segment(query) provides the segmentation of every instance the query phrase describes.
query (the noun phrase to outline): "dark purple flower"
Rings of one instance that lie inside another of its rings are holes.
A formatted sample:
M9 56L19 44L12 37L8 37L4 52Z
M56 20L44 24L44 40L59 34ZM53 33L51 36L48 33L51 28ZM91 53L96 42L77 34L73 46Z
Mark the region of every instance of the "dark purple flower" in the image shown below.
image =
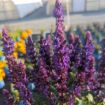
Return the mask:
M33 99L32 94L28 89L25 84L22 83L22 82L18 82L15 84L15 88L18 89L19 93L20 93L20 97L21 99L25 105L30 105L31 104Z
M3 47L3 51L7 58L7 56L13 54L14 50L14 44L13 40L9 37L6 31L6 29L3 29L2 34L3 38L2 38L4 49Z
M95 70L96 72L95 67L95 59L93 54L94 52L94 46L92 40L92 36L90 32L88 32L90 31L86 32L86 42L85 46L86 54L86 62L87 60L86 64L87 68L86 66L87 71L86 69L87 75L86 79L87 77L87 87L89 90L94 89L95 75Z
M40 43L40 50L39 48L40 52L39 50L40 55L43 59L46 64L46 65L49 69L51 66L51 50L50 45L51 47L51 42L48 41L52 41L48 39L44 39L42 36L39 43Z
M26 52L28 57L33 65L36 67L37 61L37 60L36 57L37 59L36 50L34 46L34 43L31 36L29 36L26 41Z
M77 89L80 91L78 92L80 93L76 92L77 93L80 95L81 95L81 91L83 91L88 90L86 91L90 90L89 91L93 89L94 89L95 79L95 60L93 55L94 51L94 46L92 42L92 37L90 32L87 32L86 35L86 43L84 47L82 48L82 52L80 65L78 69L78 71L76 75L76 78L75 89Z
M67 99L66 95L68 91L67 82L68 77L69 61L69 48L67 44L66 43L64 35L64 27L63 23L64 17L61 1L59 0L57 0L55 5L54 14L56 18L56 29L54 37L54 50L53 61L53 65L55 72L54 74L56 74L56 78L55 79L56 83L55 85L58 92L58 96L60 97L58 97L61 102L65 102L66 98Z
M75 58L74 56L75 67L78 68L80 66L81 62L81 56L82 44L80 38L77 36L75 39L75 43L74 48L75 46L74 50L75 48Z
M8 35L4 29L2 34L3 38L3 45L4 49L3 47L4 50L3 50L6 57L7 63L10 71L10 75L8 77L9 81L14 84L15 88L17 88L19 90L20 94L20 99L26 98L24 99L26 100L22 100L27 104L25 105L30 105L32 100L32 97L29 95L31 94L27 87L28 85L28 80L26 76L26 72L24 64L21 62L17 62L13 55L14 48L14 44L12 40ZM20 93L23 91L27 93L27 96L25 97Z
M102 45L102 56L100 60L99 71L98 72L96 86L96 91L98 98L99 101L103 101L101 100L105 99L105 40L104 38Z
M62 20L64 16L64 12L61 2L61 0L56 0L56 2L54 12L54 16L60 18L62 17Z
M78 68L80 65L81 60L81 56L82 44L80 39L79 36L77 36L72 33L70 35L69 44L70 56L69 54L70 58L70 65L72 70L70 71L77 69L78 69Z
M5 105L14 105L15 103L14 97L12 95L7 89L3 89L3 93L2 91L5 101L4 102Z

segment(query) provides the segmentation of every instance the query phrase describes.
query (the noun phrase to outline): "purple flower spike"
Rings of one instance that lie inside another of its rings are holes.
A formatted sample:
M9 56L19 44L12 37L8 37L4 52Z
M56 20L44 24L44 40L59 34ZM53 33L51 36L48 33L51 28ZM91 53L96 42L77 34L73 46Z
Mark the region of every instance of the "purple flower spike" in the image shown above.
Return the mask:
M34 43L31 36L29 36L26 41L26 52L28 57L31 61L31 63L35 66L36 63L37 65L37 61L36 57L37 59L36 53L36 49L34 47Z
M62 20L64 16L64 12L61 2L61 0L56 0L56 2L54 12L54 16L60 18L62 17Z
M26 105L30 105L32 101L32 98L30 94L31 94L27 87L28 83L28 79L26 77L26 72L24 64L21 62L18 63L14 57L13 55L14 49L14 45L13 41L8 35L6 32L6 30L3 30L2 37L3 35L3 48L4 46L3 50L6 57L6 58L10 72L10 74L8 78L10 82L14 84L14 86L18 91L19 89L20 95L20 99L21 99L23 100ZM21 92L25 92L23 93L25 96L22 95ZM6 104L8 105L12 105L12 103L10 104ZM22 99L24 99L25 97L25 100ZM27 94L27 97L26 95Z
M41 36L40 43L40 55L43 59L47 67L50 68L51 64L51 47L50 49L51 41L50 43L51 39L45 39L42 37ZM49 36L49 38L50 38L50 37Z
M102 101L104 98L105 100L105 39L103 39L102 48L102 58L101 56L100 62L99 69L97 77L97 85L96 83L97 88L96 93L97 91L97 95L99 99L97 100Z
M92 40L92 36L90 32L88 31L86 34L86 43L85 47L86 53L86 57L87 63L86 64L87 68L86 66L87 71L86 69L87 73L87 77L88 87L90 90L93 89L94 89L95 75L95 70L96 72L95 67L95 59L93 54L94 52L94 46Z
M39 59L39 68L38 72L36 76L37 76L37 82L36 87L38 91L42 93L48 98L49 98L50 91L48 90L50 89L49 80L50 79L48 74L48 70L46 69L46 65L43 58L41 56Z
M67 99L66 95L68 92L67 82L68 78L69 61L69 48L67 44L66 43L64 35L64 26L63 24L64 16L62 7L61 0L57 0L55 5L55 9L54 11L56 19L56 29L54 37L54 48L53 63L55 72L53 73L56 75L56 79L55 80L56 84L55 85L58 92L59 97L58 97L59 99L62 103L65 102L66 98Z
M82 45L81 47L82 44L80 38L77 36L75 39L75 47L74 45L75 49L74 47L75 51L75 58L74 56L75 67L78 68L81 64L81 57Z
M90 31L87 31L86 34L86 41L92 41L92 36Z
M95 81L95 59L93 55L94 51L94 46L92 42L92 37L90 32L87 32L86 35L86 41L85 45L82 49L82 51L80 55L79 53L79 60L78 71L76 75L76 79L74 87L74 93L76 96L80 96L82 95L81 92L83 91L87 91L85 90L90 91L92 91L94 89ZM80 61L80 57L81 55L81 60ZM77 53L76 55L78 55Z
M5 98L5 102L4 100L5 105L14 105L15 103L14 104L15 100L14 98L7 89L4 89L3 92L2 92Z
M80 39L79 36L76 36L72 33L71 32L69 39L70 37L69 41L69 45L70 55L69 54L70 58L70 64L72 69L77 69L80 65L81 59L81 55L82 47L81 46L82 44Z
M70 44L74 44L75 42L75 35L72 33L70 33L69 38L69 42Z
M13 54L14 50L14 43L12 39L8 36L6 29L3 29L2 34L3 38L2 39L4 48L3 49L4 54L7 56Z
M89 59L89 56L93 56L94 50L94 46L92 42L92 36L90 32L87 32L86 35L86 45L85 46L87 59Z
M15 86L16 90L17 88L20 94L20 97L24 104L27 105L31 105L33 99L32 94L28 89L25 84L24 84L21 82L17 82Z

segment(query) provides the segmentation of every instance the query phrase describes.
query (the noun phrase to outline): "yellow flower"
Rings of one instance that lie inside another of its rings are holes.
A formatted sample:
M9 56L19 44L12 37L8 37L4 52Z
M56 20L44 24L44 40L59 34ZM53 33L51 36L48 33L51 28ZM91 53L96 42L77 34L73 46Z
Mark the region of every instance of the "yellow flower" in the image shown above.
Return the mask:
M2 75L1 77L0 75L0 81L4 80L3 79Z
M27 35L32 35L32 33L33 33L31 29L27 29L26 32L29 34Z
M24 43L25 45L25 43L24 39L22 39L18 42L20 43Z
M0 61L0 69L2 69L6 66L6 62L4 61Z
M28 33L25 31L23 31L21 37L21 38L25 40L28 36Z
M26 48L25 41L21 40L20 41L18 44L19 51L24 54L26 54Z
M17 48L18 46L18 42L17 42L14 44L14 48Z
M0 80L3 80L4 79L6 75L3 69L0 69Z
M13 55L15 58L18 58L18 53L16 52L14 52Z
M21 53L26 54L26 49L23 47L22 46L19 50Z
M14 51L17 51L18 49L18 43L17 41L14 45Z
M18 55L18 52L20 52L24 54L26 54L26 45L24 39L20 39L20 41L15 43L15 51L14 55L17 59Z

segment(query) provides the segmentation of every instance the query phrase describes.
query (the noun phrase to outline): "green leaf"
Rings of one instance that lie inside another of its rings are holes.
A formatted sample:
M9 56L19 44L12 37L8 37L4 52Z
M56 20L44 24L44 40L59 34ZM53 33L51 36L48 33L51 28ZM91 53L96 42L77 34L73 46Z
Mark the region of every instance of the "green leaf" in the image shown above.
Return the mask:
M103 105L105 105L105 99L103 99Z
M83 104L82 100L77 97L76 98L76 99L78 103L78 105L83 105Z
M86 96L89 102L93 102L94 100L92 94L89 94Z
M101 103L97 103L96 105L103 105Z
M70 71L70 76L71 78L75 78L75 73L71 72Z

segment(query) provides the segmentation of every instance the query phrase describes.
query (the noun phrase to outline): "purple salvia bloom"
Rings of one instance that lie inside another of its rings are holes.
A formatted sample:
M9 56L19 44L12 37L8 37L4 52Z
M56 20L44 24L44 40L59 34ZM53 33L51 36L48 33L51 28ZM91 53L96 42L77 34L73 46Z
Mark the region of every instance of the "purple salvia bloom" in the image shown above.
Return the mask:
M50 86L50 80L51 80L49 72L50 70L47 69L46 63L43 58L44 57L40 57L39 59L39 63L38 66L39 64L39 69L37 75L36 74L37 78L37 80L36 84L37 82L36 86L37 90L45 95L47 99L51 102L51 105L56 105L56 101L55 94L52 94L54 93L50 91L51 87Z
M33 67L33 69L25 71L27 72L27 77L29 81L35 83L36 81L36 77L38 69L38 64L37 57L36 48L34 47L34 43L32 39L32 36L29 36L26 40L26 51L27 57L32 65Z
M49 46L50 44L50 47L53 43L50 33L47 37L47 42Z
M37 77L36 88L37 90L42 93L43 93L47 98L49 94L49 87L50 89L49 80L48 70L46 69L46 65L43 58L41 56L39 59L39 63L38 66L39 64L39 69L37 74L36 77L37 75L36 79Z
M61 0L56 0L56 2L54 12L54 16L57 18L62 18L63 21L64 19L63 20L64 17L64 12L63 8L61 4Z
M51 105L57 105L57 99L55 95L53 95L55 94L51 92L50 97L51 101Z
M50 81L52 77L52 64L51 60L52 52L51 45L52 47L52 40L50 35L48 35L47 39L45 39L42 37L41 36L40 43L40 55L39 60L40 58L39 63L39 68L38 75L37 75L39 79L38 80L38 84L40 84L40 88L39 87L38 85L38 89L41 89L39 88L43 89L41 90L42 92L47 98L51 103L51 105L56 105L56 97L54 93L50 91L51 87L50 85Z
M30 105L32 101L32 97L31 93L27 87L28 85L28 80L26 76L26 73L24 65L22 62L19 62L18 64L14 66L13 70L15 71L11 73L10 78L11 76L10 80L13 84L14 82L14 87L18 90L19 90L20 95L20 99L24 101L25 105ZM24 94L21 94L21 92L24 92Z
M67 105L74 105L74 99L73 95L70 95L69 100Z
M92 55L93 57L94 50L94 46L92 42L92 36L90 32L88 31L86 34L86 42L85 46L87 59L89 59Z
M32 98L32 93L30 92L26 86L26 85L21 82L17 82L15 86L16 90L17 88L20 94L20 97L24 104L27 105L31 105L33 97Z
M56 0L55 8L54 11L54 15L56 18L56 29L54 37L54 51L53 62L55 73L57 76L56 80L56 84L55 85L58 92L59 98L60 101L65 102L65 100L68 98L66 97L65 97L67 93L68 89L67 84L68 75L69 63L69 49L66 43L64 35L64 27L63 23L64 19L64 12L62 7L61 0Z
M97 88L96 93L97 91L97 95L99 99L97 100L103 101L101 100L105 99L105 38L102 42L102 56L100 60L100 64L98 73L97 78L97 83L96 84Z
M94 83L95 77L95 73L94 75L95 71L95 65L94 67L95 62L94 55L93 57L94 47L92 41L92 37L90 32L87 32L86 35L86 43L82 50L81 61L80 65L78 69L79 69L76 75L76 80L75 89L73 90L78 90L76 89L80 90L77 92L75 91L75 93L78 93L77 96L80 95L81 95L81 91L94 89L94 85L95 81Z
M8 36L6 31L7 30L3 29L2 33L3 39L2 37L3 45L4 46L5 46L3 49L3 51L7 58L7 56L13 54L14 50L14 43L12 39Z
M64 28L63 24L64 16L63 17L64 12L62 7L61 0L56 0L55 8L54 11L54 15L56 19L56 26L55 39L54 43L55 47L59 48L62 43L63 43L65 39L64 38L64 31L63 33ZM57 46L56 47L56 45L57 45Z
M38 63L37 62L36 58L37 58L36 54L36 50L34 46L34 43L31 36L29 36L26 41L26 51L27 55L31 62L34 66Z
M85 47L86 53L86 57L87 61L86 59L87 63L86 61L87 65L86 63L87 69L86 67L87 71L86 69L87 73L87 87L89 90L94 89L95 75L95 59L93 54L94 52L94 46L92 42L92 36L90 32L88 31L86 34L86 43Z
M55 9L54 11L56 19L56 30L54 38L54 47L55 47L54 51L55 49L54 54L55 52L54 57L54 62L56 66L56 67L58 70L61 69L61 66L63 70L64 69L67 67L68 69L69 63L68 65L69 61L69 56L68 58L69 49L66 43L64 36L64 30L63 21L59 19L62 17L63 17L63 8L62 10L62 5L60 0L56 0ZM59 13L60 10L60 13L62 13L62 14L60 14Z
M70 33L69 38L69 44L70 44L74 45L75 41L75 37L74 33Z
M69 64L70 66L69 71L70 73L73 69L74 71L74 64L75 56L74 58L75 52L74 46L75 40L75 35L72 33L70 33L69 38L69 60L70 58Z
M81 95L81 91L86 89L86 78L87 80L86 75L87 75L86 70L86 61L87 63L86 58L86 51L84 47L83 46L80 56L81 54L81 58L80 67L79 65L78 70L76 74L76 78L74 84L74 91L73 91L75 95L76 93L76 96L80 96ZM78 89L78 93L77 91Z
M75 43L74 48L75 46L74 50L75 48L75 58L74 56L75 67L78 68L80 66L81 62L81 55L82 45L81 47L82 44L80 38L77 36L75 39Z
M10 93L7 89L3 89L2 95L3 94L5 100L4 103L6 105L14 105L15 103L14 104L15 100L13 96L12 95L11 93L10 95Z
M40 55L43 59L46 64L47 67L49 68L51 65L51 47L50 49L51 42L49 42L50 40L49 39L45 39L42 37L41 36L40 43Z
M14 44L12 40L8 35L6 32L6 30L3 30L2 37L3 35L3 39L1 40L3 40L3 44L4 48L3 49L5 50L3 50L6 57L7 62L10 72L10 74L8 78L10 82L14 84L15 88L16 86L18 90L23 91L23 89L18 85L16 84L21 83L26 89L28 84L28 81L26 77L26 72L24 64L21 62L18 63L14 57L13 54L14 48ZM25 102L27 102L31 103L30 100L28 100L26 98ZM28 96L27 94L27 98L29 99L30 98L31 100L32 98L31 99L29 94ZM21 94L20 96L21 100L23 97ZM31 92L27 89L26 92L30 92L29 93ZM25 105L29 105L31 104L27 104Z
M80 39L79 36L76 36L72 33L71 32L69 39L70 37L69 42L70 56L70 61L71 69L75 70L76 69L80 66L81 58L81 48L82 50L81 46L82 44Z

